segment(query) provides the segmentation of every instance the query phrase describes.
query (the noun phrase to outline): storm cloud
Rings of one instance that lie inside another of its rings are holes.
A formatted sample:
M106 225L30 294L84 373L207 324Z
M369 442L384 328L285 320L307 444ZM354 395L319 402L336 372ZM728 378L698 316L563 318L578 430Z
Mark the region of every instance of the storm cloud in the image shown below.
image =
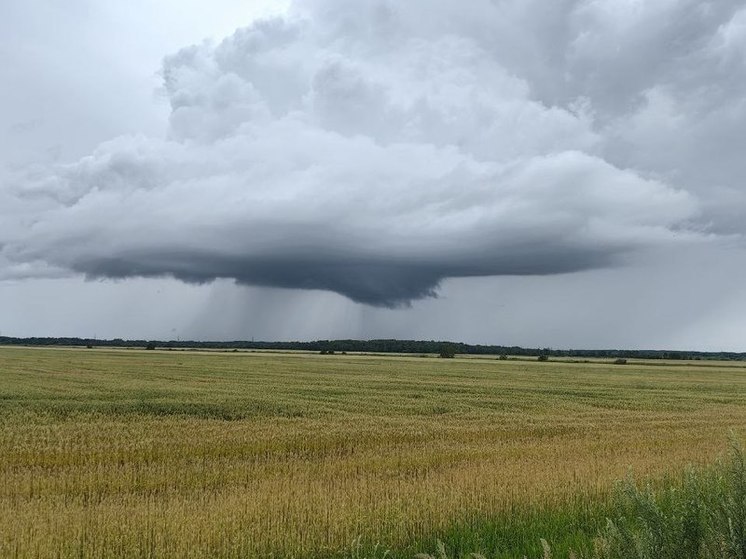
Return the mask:
M93 153L75 162L5 170L0 193L0 276L43 277L76 273L95 278L172 277L197 284L224 277L249 285L330 290L367 305L396 306L436 294L442 279L479 276L555 274L621 265L635 252L737 238L744 228L738 217L746 205L742 177L746 175L742 130L746 129L746 10L739 2L668 1L652 3L565 1L551 5L539 1L409 2L316 0L297 3L281 18L256 22L220 42L193 45L163 59L163 92L172 106L166 137L120 136L100 145Z

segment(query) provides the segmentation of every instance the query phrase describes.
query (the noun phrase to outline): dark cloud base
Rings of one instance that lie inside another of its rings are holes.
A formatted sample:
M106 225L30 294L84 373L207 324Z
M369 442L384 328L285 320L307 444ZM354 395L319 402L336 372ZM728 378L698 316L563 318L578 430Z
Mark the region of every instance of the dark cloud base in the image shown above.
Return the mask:
M393 308L408 306L415 300L437 296L437 290L441 281L447 278L506 275L546 275L573 272L611 266L620 259L616 251L585 251L574 253L558 250L550 251L525 249L520 252L515 252L471 262L406 263L394 260L386 261L349 260L342 262L321 258L314 260L307 257L294 257L290 259L247 259L224 258L196 254L177 257L173 254L147 254L91 260L74 264L72 268L92 279L120 279L132 277L172 277L188 283L202 284L225 278L247 285L336 292L356 302L373 306Z

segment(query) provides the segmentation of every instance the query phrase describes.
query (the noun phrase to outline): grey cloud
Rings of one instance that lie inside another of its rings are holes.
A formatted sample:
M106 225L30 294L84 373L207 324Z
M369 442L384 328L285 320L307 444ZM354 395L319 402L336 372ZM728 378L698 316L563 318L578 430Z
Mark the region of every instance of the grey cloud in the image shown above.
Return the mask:
M31 262L92 277L172 276L191 283L227 278L249 285L330 290L370 305L396 306L434 295L443 278L501 275L555 274L624 264L627 256L643 249L713 241L704 231L733 232L725 205L709 199L707 185L693 183L689 167L705 166L698 174L725 192L742 193L728 174L744 165L735 156L745 112L735 99L734 76L743 75L741 15L735 3L704 5L672 1L635 7L623 2L562 2L547 11L541 2L475 2L467 7L450 2L317 1L297 3L286 17L255 23L219 43L191 46L165 58L162 76L171 107L167 137L128 136L113 139L76 162L15 172L3 178L8 204L3 211L0 275ZM714 139L725 144L713 169L694 144ZM719 91L719 103L701 103L705 82ZM711 69L715 59L728 69Z
M547 243L540 248L529 246L519 250L505 251L497 258L490 258L483 262L473 257L467 261L410 263L405 261L379 260L360 260L353 257L341 259L332 255L283 254L273 258L240 258L218 257L212 254L157 252L127 254L116 257L77 261L70 267L93 278L130 277L158 277L166 273L188 282L197 283L208 282L220 277L233 278L241 284L274 287L329 290L342 294L355 301L371 305L393 307L407 304L413 300L436 295L436 288L443 277L461 277L499 275L541 275L575 271L608 265L614 262L615 253L607 251L580 250L575 254L565 246L556 247Z

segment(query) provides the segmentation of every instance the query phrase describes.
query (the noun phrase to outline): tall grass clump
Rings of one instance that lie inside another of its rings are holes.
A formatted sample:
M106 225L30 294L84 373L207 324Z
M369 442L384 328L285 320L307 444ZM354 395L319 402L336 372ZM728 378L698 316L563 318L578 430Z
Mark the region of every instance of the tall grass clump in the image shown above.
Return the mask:
M741 444L733 437L727 457L706 468L688 469L679 477L671 476L656 483L640 485L631 477L619 483L611 497L609 517L588 548L577 547L568 549L566 545L557 545L561 537L554 532L551 545L541 536L548 536L547 529L553 527L551 522L537 522L532 525L534 542L541 544L541 551L504 554L495 549L482 548L482 553L463 554L447 534L445 539L449 545L438 539L435 554L422 553L415 555L415 559L478 559L503 557L557 559L746 559L746 455ZM603 524L600 520L584 518L583 522Z
M597 558L605 559L746 559L746 460L742 445L732 438L728 458L710 469L698 471L688 470L679 484L673 484L656 493L649 487L638 487L631 479L624 482L616 494L617 518L609 520L598 541Z

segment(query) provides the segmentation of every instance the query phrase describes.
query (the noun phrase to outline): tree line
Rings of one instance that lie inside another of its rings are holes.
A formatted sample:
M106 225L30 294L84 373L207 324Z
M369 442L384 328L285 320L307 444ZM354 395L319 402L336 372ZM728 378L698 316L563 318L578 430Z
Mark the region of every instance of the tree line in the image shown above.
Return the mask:
M713 352L669 350L587 349L526 348L518 346L468 344L459 342L385 339L361 340L345 339L341 340L293 341L249 341L245 340L219 341L172 340L168 341L152 340L98 339L70 337L32 337L24 338L0 336L0 345L98 347L112 347L176 349L245 350L294 350L333 353L354 352L377 353L440 354L446 349L454 354L468 355L472 354L525 357L602 358L622 359L626 358L688 360L697 359L746 360L746 352Z

